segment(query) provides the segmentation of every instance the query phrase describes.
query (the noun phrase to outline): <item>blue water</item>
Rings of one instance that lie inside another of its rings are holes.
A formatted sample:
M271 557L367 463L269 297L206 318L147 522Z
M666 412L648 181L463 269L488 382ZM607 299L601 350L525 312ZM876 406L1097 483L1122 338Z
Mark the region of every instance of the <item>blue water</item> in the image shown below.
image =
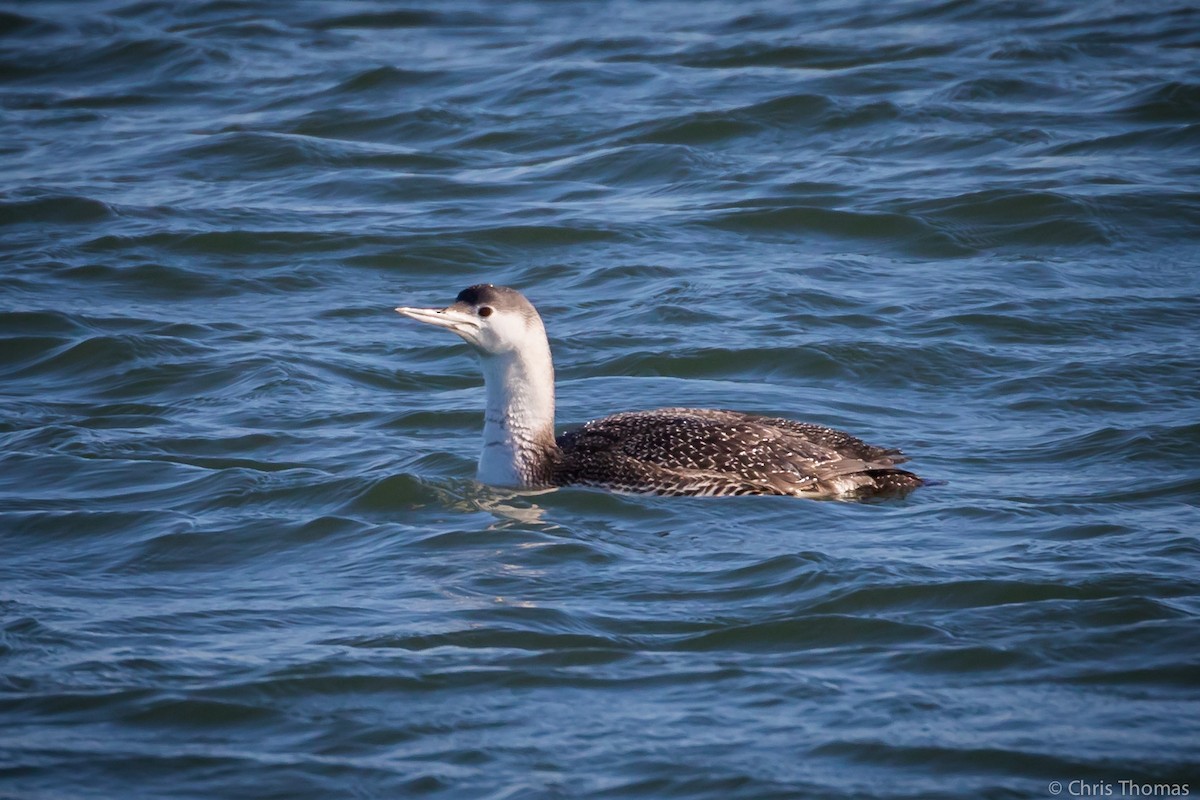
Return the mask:
M8 2L0 10L0 790L2 798L1024 798L1130 795L1143 784L1200 792L1200 57L1200 12L1192 2L592 2ZM456 337L399 318L394 305L440 305L481 280L520 287L543 312L557 363L560 429L615 411L670 405L727 407L830 424L910 455L915 472L940 482L897 502L859 504L772 498L645 498L578 489L515 497L473 483L483 410L479 368Z

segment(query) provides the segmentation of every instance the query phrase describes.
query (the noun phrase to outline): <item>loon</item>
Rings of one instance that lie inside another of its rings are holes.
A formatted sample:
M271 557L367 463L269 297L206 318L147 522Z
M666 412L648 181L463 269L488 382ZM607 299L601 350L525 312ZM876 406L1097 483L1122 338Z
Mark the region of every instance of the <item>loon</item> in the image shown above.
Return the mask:
M554 372L547 335L540 314L518 290L480 283L462 290L452 305L442 309L403 307L394 309L406 317L452 331L466 341L479 356L485 381L486 405L483 448L476 477L483 484L527 490L574 485L597 487L617 492L668 495L778 495L851 500L904 494L925 483L921 478L895 466L907 460L900 451L870 445L849 434L818 425L727 410L674 408L617 413L554 437Z

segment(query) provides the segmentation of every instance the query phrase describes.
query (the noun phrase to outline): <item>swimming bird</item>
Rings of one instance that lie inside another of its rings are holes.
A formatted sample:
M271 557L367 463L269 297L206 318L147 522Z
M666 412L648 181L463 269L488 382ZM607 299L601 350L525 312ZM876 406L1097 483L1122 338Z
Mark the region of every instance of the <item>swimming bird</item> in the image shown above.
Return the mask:
M464 289L450 306L443 308L396 307L400 315L455 332L478 353L484 376L486 399L483 450L478 464L477 481L495 486L532 490L580 484L618 492L669 495L787 495L818 498L857 499L903 494L923 484L922 478L895 466L907 460L900 451L870 445L847 433L815 424L718 409L668 408L620 413L593 421L555 437L554 365L543 321L533 305L517 289L481 283Z

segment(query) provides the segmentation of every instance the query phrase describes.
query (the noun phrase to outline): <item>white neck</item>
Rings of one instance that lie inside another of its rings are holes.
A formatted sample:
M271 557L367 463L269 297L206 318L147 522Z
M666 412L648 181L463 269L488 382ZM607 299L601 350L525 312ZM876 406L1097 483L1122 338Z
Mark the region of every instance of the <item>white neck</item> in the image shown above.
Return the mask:
M481 355L487 400L484 431L484 444L477 471L479 482L497 486L529 488L538 484L545 471L543 462L554 448L554 376L549 346L543 334L538 341L529 341L519 350L493 355Z

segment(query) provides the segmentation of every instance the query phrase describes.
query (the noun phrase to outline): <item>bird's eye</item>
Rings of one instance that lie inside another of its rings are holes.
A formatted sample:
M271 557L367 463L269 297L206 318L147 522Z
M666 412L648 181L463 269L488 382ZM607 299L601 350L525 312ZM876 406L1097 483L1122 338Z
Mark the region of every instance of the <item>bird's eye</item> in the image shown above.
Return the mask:
M493 313L493 309L487 306L483 306L479 308L477 313L481 317L485 318L489 316Z

